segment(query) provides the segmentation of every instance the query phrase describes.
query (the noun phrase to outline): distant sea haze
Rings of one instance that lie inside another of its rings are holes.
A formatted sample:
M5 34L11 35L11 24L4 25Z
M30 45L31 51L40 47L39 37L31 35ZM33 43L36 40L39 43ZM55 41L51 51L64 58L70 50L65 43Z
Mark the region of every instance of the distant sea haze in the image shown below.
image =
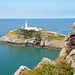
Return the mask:
M63 34L67 35L69 32L73 23L74 21L75 23L75 19L4 19L0 19L0 37L6 34L10 31L16 29L20 29L23 25L24 27L25 21L26 20L27 20L29 28L30 27L34 27L43 28L45 30L52 31Z

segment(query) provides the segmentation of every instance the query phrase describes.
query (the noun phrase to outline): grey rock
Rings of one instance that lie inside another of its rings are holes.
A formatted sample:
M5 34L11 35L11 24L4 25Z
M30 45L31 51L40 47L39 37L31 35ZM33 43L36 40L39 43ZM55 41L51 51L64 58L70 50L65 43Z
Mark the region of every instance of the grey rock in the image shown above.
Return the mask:
M30 44L35 44L33 45L39 44L41 40L35 37L33 38L25 39L25 43Z
M21 65L23 66L20 66L18 70L13 74L16 75L21 75L19 74L29 71L27 70L31 70L25 66Z
M40 67L42 67L41 63L42 65L44 63L45 64L56 65L55 61L52 60L48 58L44 57L41 61L37 66L36 69Z
M75 68L75 62L71 64L71 68Z
M28 43L29 43L33 44L35 39L36 38L29 38L31 39L27 39Z
M4 36L0 38L0 41L9 42L14 42L18 43L20 41L18 40L8 38L10 37Z
M66 38L66 41L68 41L72 35L75 35L75 22L74 22L70 31L70 32Z
M60 57L65 55L66 51L66 50L67 49L63 48L60 53L59 56Z
M75 68L75 50L74 48L66 58L66 60L70 65L71 63L71 68Z

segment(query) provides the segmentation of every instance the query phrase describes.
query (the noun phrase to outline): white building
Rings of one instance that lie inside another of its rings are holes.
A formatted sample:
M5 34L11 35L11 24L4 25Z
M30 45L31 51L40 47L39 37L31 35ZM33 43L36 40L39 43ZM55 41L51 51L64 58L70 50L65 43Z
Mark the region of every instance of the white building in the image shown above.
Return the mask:
M23 25L21 29L24 29Z
M42 28L32 27L28 27L27 24L27 19L25 22L25 29L28 30L33 30L37 31L42 30ZM23 30L23 27L22 28Z

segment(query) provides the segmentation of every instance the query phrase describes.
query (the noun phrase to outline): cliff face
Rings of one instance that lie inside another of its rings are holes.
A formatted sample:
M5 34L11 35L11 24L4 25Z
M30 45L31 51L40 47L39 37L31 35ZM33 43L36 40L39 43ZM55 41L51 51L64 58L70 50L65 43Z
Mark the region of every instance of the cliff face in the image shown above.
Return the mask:
M69 65L70 64L72 69L73 69L75 73L75 23L73 23L72 27L69 34L67 35L66 39L66 43L65 47L61 50L59 57L65 57L66 63L67 61Z
M41 41L40 45L44 46L42 45L44 45L49 48L52 48L59 49L63 48L65 44L64 45L65 41L65 36L60 34L48 31L42 31L41 34Z
M0 42L9 43L17 45L34 45L40 47L38 46L43 47L44 47L52 49L60 49L64 47L65 40L65 36L57 33L43 30L39 31L28 30L30 31L23 29L19 29L11 31L9 33L4 36L3 35L0 39Z
M74 22L71 29L69 34L67 35L66 40L66 41L70 41L68 40L73 36L75 36L75 22Z

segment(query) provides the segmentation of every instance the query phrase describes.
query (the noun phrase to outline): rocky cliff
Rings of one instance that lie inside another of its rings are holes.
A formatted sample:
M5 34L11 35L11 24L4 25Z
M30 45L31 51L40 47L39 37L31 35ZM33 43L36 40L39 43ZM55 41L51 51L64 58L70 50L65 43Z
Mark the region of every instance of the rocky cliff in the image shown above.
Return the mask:
M66 42L65 46L61 51L59 57L59 58L64 57L66 57L64 59L69 65L70 63L70 65L74 72L75 72L75 23L73 23L72 27L69 34L66 36ZM73 74L75 75L75 73Z
M66 40L67 41L69 41L70 38L75 35L75 22L74 22L71 29L69 34L67 35Z
M14 45L23 45L21 46L25 45L23 46L29 45L33 45L39 47L45 47L51 49L55 49L56 50L57 49L58 50L63 48L64 47L65 39L65 35L59 34L54 32L43 30L39 31L29 30L22 29L19 29L11 31L9 33L4 36L3 35L0 39L0 43L8 43Z

